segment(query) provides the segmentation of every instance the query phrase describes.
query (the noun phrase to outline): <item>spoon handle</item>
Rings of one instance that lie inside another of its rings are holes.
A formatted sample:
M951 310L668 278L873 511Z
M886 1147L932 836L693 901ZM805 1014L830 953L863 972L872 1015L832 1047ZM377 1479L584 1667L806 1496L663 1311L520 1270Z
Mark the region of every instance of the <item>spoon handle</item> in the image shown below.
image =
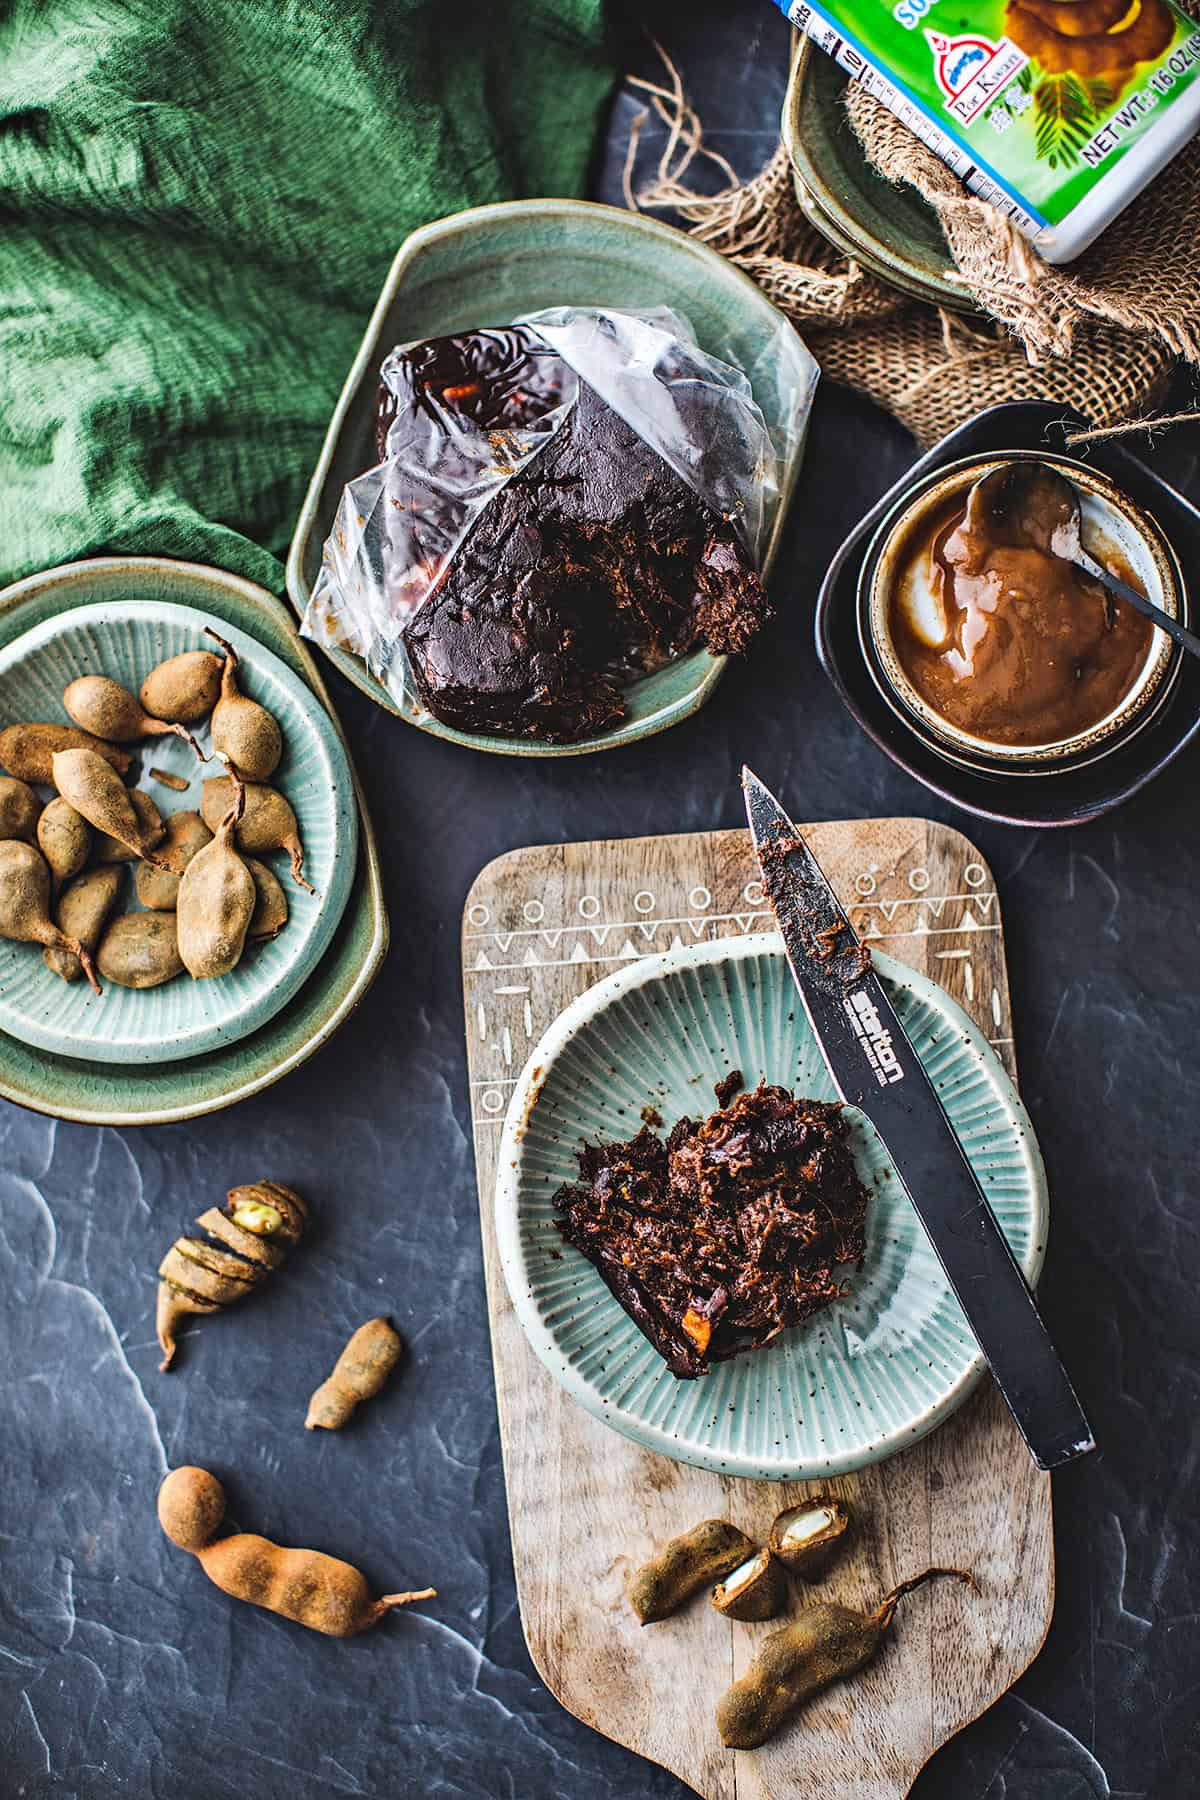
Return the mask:
M1105 568L1085 551L1080 549L1073 558L1075 565L1165 632L1180 646L1194 656L1200 657L1200 638L1173 617Z

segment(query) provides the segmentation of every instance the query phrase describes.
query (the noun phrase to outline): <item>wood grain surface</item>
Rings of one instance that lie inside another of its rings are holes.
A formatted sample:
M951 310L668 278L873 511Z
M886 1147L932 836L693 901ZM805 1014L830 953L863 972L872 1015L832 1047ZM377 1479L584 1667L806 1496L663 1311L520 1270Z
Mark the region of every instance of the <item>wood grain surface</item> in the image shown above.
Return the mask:
M704 1472L645 1451L590 1417L561 1391L527 1346L509 1301L495 1248L492 1208L499 1131L515 1079L543 1031L570 1001L624 960L689 942L771 928L747 833L733 831L520 849L488 865L468 895L463 924L464 989L485 1270L516 1579L525 1636L539 1673L562 1704L591 1726L674 1772L707 1800L883 1800L907 1794L921 1766L942 1743L996 1699L1037 1656L1053 1610L1053 1554L1049 1479L1035 1470L990 1379L940 1431L886 1463L826 1485L849 1500L859 1525L851 1548L816 1595L871 1606L892 1583L934 1562L972 1569L980 1595L938 1582L906 1599L885 1649L867 1670L812 1702L798 1722L758 1752L724 1751L712 1720L718 1695L748 1664L758 1637L775 1627L727 1621L700 1598L674 1618L642 1629L624 1600L628 1574L666 1539L707 1516L726 1516L761 1542L776 1511L816 1488L751 1482ZM954 829L919 818L809 825L810 842L860 934L935 979L974 1017L1015 1075L1001 916L991 872L972 844Z

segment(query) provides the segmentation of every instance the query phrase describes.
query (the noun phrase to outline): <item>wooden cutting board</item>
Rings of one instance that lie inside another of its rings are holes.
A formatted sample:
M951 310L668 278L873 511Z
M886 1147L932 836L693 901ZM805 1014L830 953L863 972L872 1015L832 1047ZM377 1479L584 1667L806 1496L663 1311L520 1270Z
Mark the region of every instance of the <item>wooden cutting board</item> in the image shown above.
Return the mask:
M488 865L467 897L462 934L466 1021L488 1303L517 1588L526 1640L546 1686L578 1718L673 1772L709 1800L886 1800L905 1795L930 1754L998 1697L1037 1656L1053 1610L1053 1556L1049 1478L1036 1472L990 1379L945 1427L897 1458L828 1486L850 1501L859 1525L852 1548L818 1594L870 1606L896 1581L934 1562L972 1569L982 1586L978 1598L951 1582L936 1583L905 1600L886 1648L867 1670L812 1702L799 1722L756 1753L723 1750L712 1714L722 1689L748 1665L757 1638L774 1627L724 1620L701 1597L674 1619L641 1629L623 1597L628 1574L666 1539L707 1516L726 1516L760 1542L777 1510L817 1488L750 1482L706 1473L641 1449L586 1414L561 1391L527 1346L508 1299L495 1244L492 1207L499 1132L516 1077L543 1031L570 1001L625 960L689 942L771 928L747 833L731 831L520 849ZM984 859L960 832L919 818L894 818L807 826L814 849L860 934L940 982L975 1019L1015 1074L1002 927L994 881Z

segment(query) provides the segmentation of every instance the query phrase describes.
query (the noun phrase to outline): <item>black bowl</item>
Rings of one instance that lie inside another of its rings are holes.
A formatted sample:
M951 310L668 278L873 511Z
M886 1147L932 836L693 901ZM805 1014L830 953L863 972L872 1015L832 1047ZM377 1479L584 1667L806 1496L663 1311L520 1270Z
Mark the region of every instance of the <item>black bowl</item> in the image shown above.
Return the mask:
M895 713L879 692L866 663L858 632L858 583L871 539L881 519L921 481L949 463L1006 449L1044 450L1083 458L1101 470L1156 519L1175 552L1190 587L1190 570L1200 570L1200 512L1120 443L1107 439L1082 447L1067 444L1068 434L1088 428L1085 419L1061 407L1041 402L1009 402L985 410L948 435L916 463L857 525L834 557L820 591L814 624L818 657L844 704L864 731L891 759L930 789L974 816L1016 825L1049 828L1083 823L1101 816L1129 799L1165 768L1200 734L1200 659L1184 655L1171 694L1146 726L1099 760L1046 772L1033 783L1027 776L969 769L951 764Z

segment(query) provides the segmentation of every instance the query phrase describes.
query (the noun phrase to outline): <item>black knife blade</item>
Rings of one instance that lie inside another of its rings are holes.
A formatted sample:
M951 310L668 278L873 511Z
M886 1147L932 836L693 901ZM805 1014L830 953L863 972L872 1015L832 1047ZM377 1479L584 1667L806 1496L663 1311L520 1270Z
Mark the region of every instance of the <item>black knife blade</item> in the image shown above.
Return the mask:
M882 1139L1033 1458L1042 1470L1058 1467L1095 1449L1092 1433L1025 1280L945 1113L871 962L807 844L776 799L748 768L742 772L748 819L767 895L781 932L789 965L829 1071L843 1100L862 1109Z

